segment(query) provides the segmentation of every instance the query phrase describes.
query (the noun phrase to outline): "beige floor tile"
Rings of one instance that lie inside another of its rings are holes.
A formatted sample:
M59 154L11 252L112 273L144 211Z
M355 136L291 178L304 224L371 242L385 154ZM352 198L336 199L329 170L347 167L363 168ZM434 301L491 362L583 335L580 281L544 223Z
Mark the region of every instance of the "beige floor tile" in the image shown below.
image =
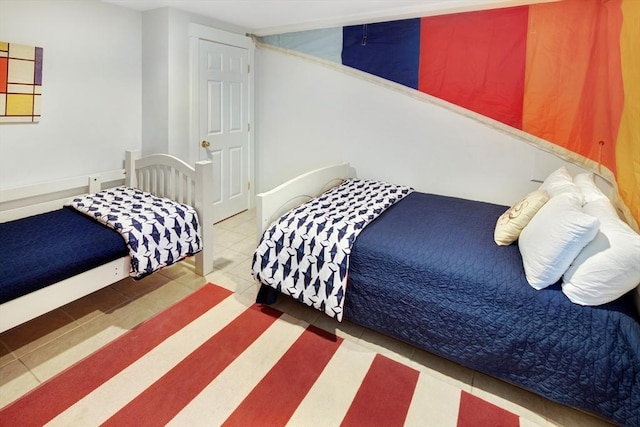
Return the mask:
M530 420L526 418L520 418L519 421L519 427L547 427L550 425L545 421L544 423L540 423Z
M39 385L39 381L19 360L15 360L10 363L0 367L0 409Z
M310 324L313 324L321 313L317 310L311 307L306 306L300 303L288 296L279 294L277 302L273 306L273 307L298 319Z
M223 270L227 270L236 266L236 265L249 259L249 256L246 254L230 250L225 250L224 252L220 251L216 253L214 250L214 269L217 271Z
M251 209L240 213L215 224L217 226L228 229L232 229L243 223L251 223L256 224L256 213L255 209Z
M257 239L253 236L249 236L231 245L229 249L241 253L245 254L252 257L258 245Z
M215 224L215 227L224 229L231 230L239 225L248 221L248 219L241 214L237 214Z
M244 261L238 263L224 270L226 272L247 281L253 282L252 267L252 260L253 259L249 258Z
M79 323L85 323L96 317L101 315L130 300L126 296L110 287L106 287L84 297L70 303L60 308L64 312Z
M256 303L257 290L258 290L257 286L251 286L243 291L242 293L236 293L235 298L246 306L250 306Z
M220 286L237 293L242 293L247 289L251 287L257 287L257 283L252 280L249 280L245 278L242 278L227 271L217 271L207 276L207 280L210 282Z
M321 313L314 322L314 325L335 335L355 343L360 339L364 332L365 328L347 320L339 322L335 319Z
M0 367L12 362L17 359L16 357L6 345L0 340Z
M173 280L160 272L159 273L148 276L140 280L134 280L130 278L126 278L112 285L113 289L121 293L129 298L135 298L160 288L165 284Z
M108 313L93 319L82 328L76 329L41 347L36 351L28 354L21 358L23 362L40 381L44 381L56 375L114 340L143 321L149 318L153 313L142 304L137 301L132 301Z
M3 333L0 338L5 345L19 358L56 339L74 329L80 327L80 323L73 320L69 315L58 309L38 317L26 323L11 329Z
M415 347L396 339L369 329L365 329L358 343L363 346L371 349L401 363L411 366L413 361L411 359L415 351Z
M545 401L545 415L549 426L558 427L571 427L575 426L586 427L612 427L614 424L593 415L562 405L549 401Z
M217 226L214 229L214 253L216 250L227 249L248 237L246 235Z
M154 313L158 313L163 310L173 305L187 296L193 293L193 289L190 288L177 281L171 281L137 298L135 302L138 302Z
M200 288L208 282L208 278L199 276L195 274L195 265L191 259L189 260L185 260L174 265L168 268L162 269L159 273L173 280L177 281L193 290L196 290Z
M546 420L544 416L545 410L545 399L533 393L482 373L478 372L474 372L472 394L511 412L521 417L529 420L538 425L546 425Z
M439 380L455 386L470 393L472 388L473 375L474 371L461 365L429 352L417 348L413 355L413 361L420 365L418 369Z
M257 224L253 221L245 221L236 225L229 229L231 231L246 236L251 237L255 239L257 232Z

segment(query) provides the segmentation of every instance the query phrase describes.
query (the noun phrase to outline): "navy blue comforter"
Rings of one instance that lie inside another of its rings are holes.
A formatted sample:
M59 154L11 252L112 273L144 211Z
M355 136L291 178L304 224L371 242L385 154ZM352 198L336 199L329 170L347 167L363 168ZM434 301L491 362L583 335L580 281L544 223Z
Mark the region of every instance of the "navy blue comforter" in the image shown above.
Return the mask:
M0 303L3 303L127 255L128 251L124 241L118 233L76 211L69 208L65 208L54 211L0 224Z
M393 336L467 366L524 387L555 401L599 414L621 424L640 426L640 323L630 294L612 303L597 307L584 307L571 303L562 293L559 284L538 292L527 284L518 245L503 247L494 244L493 231L497 219L507 207L454 198L418 193L413 193L387 211L362 232L352 249L344 318Z

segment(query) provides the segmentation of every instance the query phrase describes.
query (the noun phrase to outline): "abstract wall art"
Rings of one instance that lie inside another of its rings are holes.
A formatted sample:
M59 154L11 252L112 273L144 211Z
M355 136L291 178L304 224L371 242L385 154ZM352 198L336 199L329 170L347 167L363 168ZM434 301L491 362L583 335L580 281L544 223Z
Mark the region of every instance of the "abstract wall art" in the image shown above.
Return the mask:
M0 123L27 123L39 122L41 114L42 80L43 48L0 41Z

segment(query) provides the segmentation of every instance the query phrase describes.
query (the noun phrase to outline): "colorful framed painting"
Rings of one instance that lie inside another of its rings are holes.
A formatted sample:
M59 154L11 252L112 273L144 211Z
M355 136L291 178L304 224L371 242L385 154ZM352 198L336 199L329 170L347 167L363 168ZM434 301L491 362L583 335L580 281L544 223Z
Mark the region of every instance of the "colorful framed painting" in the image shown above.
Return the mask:
M0 41L0 123L39 122L41 115L42 77L43 48Z

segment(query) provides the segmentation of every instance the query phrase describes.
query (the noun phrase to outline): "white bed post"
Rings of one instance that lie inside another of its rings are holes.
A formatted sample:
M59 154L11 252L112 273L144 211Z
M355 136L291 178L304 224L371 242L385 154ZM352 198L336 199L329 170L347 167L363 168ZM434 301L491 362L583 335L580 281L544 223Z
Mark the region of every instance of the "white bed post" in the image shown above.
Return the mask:
M201 234L203 241L203 250L196 254L196 273L202 277L213 271L213 240L213 193L212 189L213 177L213 170L211 161L201 161L195 163L196 180L195 209L198 211L201 228Z
M127 150L125 158L125 185L128 187L137 188L137 177L135 164L136 160L141 159L141 152L138 150Z

